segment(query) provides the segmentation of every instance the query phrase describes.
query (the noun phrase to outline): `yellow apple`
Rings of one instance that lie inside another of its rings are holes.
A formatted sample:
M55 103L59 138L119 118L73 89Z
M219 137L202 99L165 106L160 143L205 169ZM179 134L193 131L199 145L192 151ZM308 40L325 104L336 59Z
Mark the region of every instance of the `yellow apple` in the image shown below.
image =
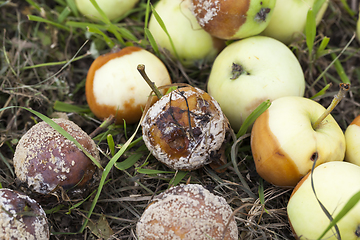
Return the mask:
M327 162L315 168L313 175L313 181L316 194L318 198L334 219L350 198L360 190L360 167L354 164L345 162ZM299 183L293 191L287 206L288 217L293 230L298 239L317 239L329 225L330 221L321 208L315 196L311 186L311 178L309 173ZM359 239L360 221L360 203L358 202L337 224L340 233L341 239L348 240L352 240ZM335 229L333 228L321 239L332 240L338 239L335 234Z
M301 97L290 96L276 99L266 111L258 117L253 126L251 134L251 147L253 156L258 174L267 181L275 185L284 187L295 186L300 180L304 176L311 170L315 159L317 165L327 162L334 161L343 161L345 153L345 138L342 130L331 115L327 116L315 130L311 125L323 114L326 109L318 103L312 100Z
M236 132L239 129L243 122L259 104L268 99L273 100L280 97L293 95L298 96L303 96L305 87L304 75L301 67L297 59L287 46L279 41L268 37L260 36L255 36L239 40L227 46L217 57L214 62L208 81L207 89L210 95L214 97L219 103L223 111L229 120L232 127Z
M149 24L149 29L155 40L160 47L167 50L175 60L177 56L184 65L193 65L197 62L212 62L220 51L225 47L225 42L212 36L200 27L191 11L192 5L190 0L160 0L155 6L156 11L163 21L176 49L176 54L167 35L158 22L153 14L150 19Z
M360 115L355 118L347 128L345 132L346 148L345 160L360 166Z

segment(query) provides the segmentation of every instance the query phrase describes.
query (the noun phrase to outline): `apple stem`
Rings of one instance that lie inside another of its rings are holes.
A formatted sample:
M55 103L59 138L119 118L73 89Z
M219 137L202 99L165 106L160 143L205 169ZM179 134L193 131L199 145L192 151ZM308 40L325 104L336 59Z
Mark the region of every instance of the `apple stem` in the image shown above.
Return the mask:
M318 119L312 126L314 130L316 130L322 122L332 111L338 104L343 98L350 88L350 84L345 83L341 83L339 84L340 88L339 92L335 96L330 105L326 110Z
M137 69L141 75L159 99L163 96L163 95L156 86L155 83L150 80L145 71L145 65L143 64L139 64L137 67Z

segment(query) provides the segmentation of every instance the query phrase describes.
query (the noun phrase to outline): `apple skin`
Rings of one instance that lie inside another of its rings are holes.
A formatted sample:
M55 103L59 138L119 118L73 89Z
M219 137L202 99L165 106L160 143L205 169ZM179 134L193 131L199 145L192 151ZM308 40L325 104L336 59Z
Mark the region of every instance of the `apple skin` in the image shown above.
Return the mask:
M137 4L139 0L97 0L96 2L110 20L112 20L120 17L127 12L133 8ZM101 16L90 1L91 0L75 0L76 5L79 11L88 18L95 21L99 21L103 18Z
M345 162L327 162L315 168L313 175L314 186L317 196L322 203L333 217L335 217L351 197L360 190L360 175L360 167L354 164ZM291 196L287 206L287 210L288 216L293 232L297 235L298 239L317 239L327 227L330 222L317 201L313 192L311 185L311 178L309 173L298 183ZM359 232L360 222L360 203L358 202L337 224L342 239L351 240L359 239L359 235L355 232ZM333 233L334 229L332 229L321 239L337 239Z
M225 42L212 36L200 27L195 18L192 14L191 9L192 7L191 0L160 0L155 6L156 11L163 21L176 49L176 51L181 61L184 65L189 66L196 64L196 62L212 62L220 51L225 47ZM149 29L154 38L159 46L169 51L172 57L176 60L176 55L172 47L168 36L161 27L153 14L152 15L149 22Z
M308 11L314 4L315 0L277 0L275 6L273 13L268 25L265 29L261 34L262 35L271 37L283 42L288 45L298 38L303 35L305 28L307 15ZM316 17L316 24L319 24L328 6L328 1L326 1L321 7Z
M325 110L325 108L316 102L306 98L293 96L289 96L274 100L269 108L263 114L258 117L253 126L251 134L251 147L253 156L258 174L267 181L275 185L285 187L295 186L300 180L304 176L311 170L314 158L317 158L316 164L319 165L325 162L336 161L343 161L345 153L345 138L342 130L332 116L328 115L315 131L311 125L320 117Z
M268 37L260 36L255 36L239 40L227 46L217 57L214 62L208 81L207 89L210 95L214 97L220 104L232 127L236 131L239 129L243 122L257 106L268 99L273 100L280 97L292 95L297 96L303 96L305 87L304 75L301 67L297 59L287 46L279 41ZM237 78L233 79L232 69L233 63L241 65L244 71Z
M256 35L263 31L268 24L274 9L276 0L245 0L241 1L237 0L192 0L194 6L193 13L201 26L213 36L227 40L244 38Z
M346 129L345 134L346 145L346 149L345 160L349 162L353 163L359 166L360 166L360 115L358 115L351 123Z
M133 124L139 121L151 91L151 89L136 68L140 64L144 64L146 73L155 84L158 87L165 85L171 84L171 79L166 67L160 59L150 52L142 48L131 46L133 47L126 47L116 52L112 52L102 55L95 59L90 67L87 75L85 87L87 102L91 110L97 118L103 120L107 118L111 115L115 116L117 124L123 124L125 119L126 124Z
M360 12L359 14L357 23L356 32L358 41L360 42ZM359 13L360 11L360 6L359 8Z

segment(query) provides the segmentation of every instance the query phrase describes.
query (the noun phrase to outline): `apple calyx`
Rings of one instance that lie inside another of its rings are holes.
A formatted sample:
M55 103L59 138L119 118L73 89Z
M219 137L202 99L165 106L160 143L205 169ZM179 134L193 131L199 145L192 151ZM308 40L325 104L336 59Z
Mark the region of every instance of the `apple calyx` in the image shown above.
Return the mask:
M244 74L249 75L249 73L242 67L244 66L234 63L232 65L232 77L229 79L233 80L237 79L239 76Z
M350 88L350 84L346 83L340 83L339 85L340 89L338 93L334 98L329 106L326 110L318 119L312 126L314 130L316 130L327 116L330 114L337 105L343 98Z
M254 20L257 22L262 23L260 22L265 22L269 13L270 13L271 9L269 8L261 8L259 12L255 15Z

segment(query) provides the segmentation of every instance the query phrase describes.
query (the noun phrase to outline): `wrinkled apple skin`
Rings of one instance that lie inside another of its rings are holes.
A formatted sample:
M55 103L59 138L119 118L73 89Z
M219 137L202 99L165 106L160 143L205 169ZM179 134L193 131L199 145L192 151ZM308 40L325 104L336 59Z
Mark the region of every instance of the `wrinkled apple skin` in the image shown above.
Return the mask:
M267 26L272 15L276 0L245 0L241 1L237 0L192 0L194 7L193 12L201 27L202 27L213 36L223 39L229 40L240 39L256 35L263 31Z
M212 62L220 51L225 47L225 42L212 36L200 27L191 11L192 6L191 4L191 0L161 0L155 5L155 9L163 21L176 49L178 56L184 65L194 65L197 61L204 62ZM149 29L155 40L160 47L168 50L173 58L177 58L172 46L168 36L158 22L153 13L149 22Z
M229 45L218 55L214 62L208 81L207 89L210 95L214 97L219 103L223 111L229 120L232 127L237 132L243 122L257 106L268 99L273 100L280 97L292 95L299 96L303 96L305 87L304 75L301 67L295 55L290 51L288 47L279 41L268 37L260 36L256 36L240 40ZM232 72L233 63L240 65L244 71L238 77L234 78Z
M253 126L251 134L251 147L253 156L258 174L267 181L275 185L285 187L295 186L300 180L304 176L311 170L315 159L317 166L325 162L336 161L343 161L345 153L345 138L342 130L332 116L328 115L315 131L311 125L322 115L325 110L323 106L312 100L301 97L289 96L274 100L269 108L261 115L256 120Z
M353 163L359 166L360 166L360 115L355 118L347 128L345 132L346 148L345 160L349 162Z
M96 2L110 20L112 20L120 17L135 6L139 0L97 0ZM93 20L98 22L101 18L102 19L100 14L99 13L90 1L91 0L75 0L76 5L79 11L88 18Z
M272 16L268 25L265 29L261 34L262 35L271 37L281 41L287 45L294 41L298 37L303 35L305 29L307 14L308 10L314 5L315 0L277 0ZM316 16L316 23L319 24L326 10L328 5L328 0L322 6Z
M313 180L316 194L318 198L332 216L334 218L352 196L360 190L360 167L351 163L343 162L328 162L316 167L313 174ZM288 217L294 232L299 239L317 239L327 227L330 222L317 201L311 186L311 178L309 173L299 183L294 190L288 203L287 208ZM342 239L351 240L359 239L359 235L355 234L359 233L360 219L360 201L337 223ZM333 240L337 239L334 233L335 231L333 227L322 239Z

